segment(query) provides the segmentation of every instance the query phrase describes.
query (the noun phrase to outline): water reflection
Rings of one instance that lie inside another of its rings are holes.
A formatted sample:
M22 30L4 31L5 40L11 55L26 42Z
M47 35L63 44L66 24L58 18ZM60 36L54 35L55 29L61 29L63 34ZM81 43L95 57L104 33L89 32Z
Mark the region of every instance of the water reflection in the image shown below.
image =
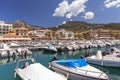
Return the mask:
M3 65L13 63L21 59L30 58L33 56L31 55L30 55L26 57L22 56L13 57L7 58L1 58L0 60L0 64Z

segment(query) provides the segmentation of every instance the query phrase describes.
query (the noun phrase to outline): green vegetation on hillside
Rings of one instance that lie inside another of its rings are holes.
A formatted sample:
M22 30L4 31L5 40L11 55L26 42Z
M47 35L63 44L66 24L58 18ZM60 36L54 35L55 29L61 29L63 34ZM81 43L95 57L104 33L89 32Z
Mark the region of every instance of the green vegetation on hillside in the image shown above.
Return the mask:
M92 30L97 29L105 29L116 30L120 30L120 23L116 23L104 24L93 24L80 21L69 21L65 24L59 25L58 27L54 27L48 28L55 31L57 30L64 29L70 31L77 32L75 31L79 32L82 32L92 29Z

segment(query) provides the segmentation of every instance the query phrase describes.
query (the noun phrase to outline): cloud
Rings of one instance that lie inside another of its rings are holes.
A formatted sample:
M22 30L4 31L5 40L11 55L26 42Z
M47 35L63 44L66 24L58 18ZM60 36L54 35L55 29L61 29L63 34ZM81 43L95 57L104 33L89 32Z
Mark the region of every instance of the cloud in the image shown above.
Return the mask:
M68 2L69 1L65 0L64 1L60 3L58 8L55 9L55 14L54 12L53 16L59 16L64 17L68 10Z
M120 5L119 3L116 7L118 7L116 8L120 7Z
M111 1L109 0L105 0L104 3L105 4Z
M94 18L94 13L92 12L86 12L84 18L86 19L90 19Z
M105 0L105 2L104 3L106 8L116 7L120 7L120 0Z
M66 21L63 21L62 24L66 24Z
M63 0L63 2L61 2L57 8L56 8L54 13L53 16L57 16L69 18L69 19L74 16L78 16L80 13L84 13L85 11L85 7L86 9L85 3L89 0L72 0L74 1L70 4L68 4L68 0Z

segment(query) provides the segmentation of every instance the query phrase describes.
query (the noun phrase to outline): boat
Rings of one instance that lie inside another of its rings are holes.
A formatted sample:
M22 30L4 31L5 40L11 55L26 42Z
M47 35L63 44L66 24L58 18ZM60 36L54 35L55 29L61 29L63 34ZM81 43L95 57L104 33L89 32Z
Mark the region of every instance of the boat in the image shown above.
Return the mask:
M120 67L120 55L118 51L113 51L113 50L112 48L110 53L109 51L105 53L104 51L103 54L101 50L98 50L96 54L97 55L94 55L86 57L86 61L89 63L98 65L102 66L113 67Z
M100 70L96 68L91 66L87 63L86 64L86 60L84 59L77 59L75 60L59 60L53 61L49 63L49 68L53 70L66 76L68 79L73 80L109 80L108 76L103 72Z
M0 58L7 58L19 56L22 56L27 55L25 56L32 54L32 53L29 49L25 48L11 48L7 45L9 44L3 43L2 42L0 49Z
M12 48L17 48L22 47L17 43L13 42L11 43L10 43L9 47Z
M13 56L14 50L8 47L9 46L5 43L1 43L0 52L0 58L10 57Z
M27 62L25 62L26 64L27 65L23 67L25 68L20 68L18 67L21 61L21 60L20 60L19 60L17 64L18 64L16 68L15 67L15 71L14 78L20 80L67 80L67 78L66 77L62 75L52 71L42 65L43 64L37 63L33 63L29 65L28 64L28 60L34 61L32 60L34 59L28 59L27 58ZM25 61L26 61L26 60L23 60L22 61Z
M47 46L42 47L42 49L53 52L57 52L57 50L52 44L48 43L47 42Z

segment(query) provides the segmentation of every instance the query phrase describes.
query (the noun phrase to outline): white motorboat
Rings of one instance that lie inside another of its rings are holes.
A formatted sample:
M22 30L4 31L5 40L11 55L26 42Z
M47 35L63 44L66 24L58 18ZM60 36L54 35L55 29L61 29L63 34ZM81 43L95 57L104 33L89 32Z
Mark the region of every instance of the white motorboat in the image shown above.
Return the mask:
M42 48L49 51L57 52L57 50L52 44L48 43L47 46L43 47Z
M45 67L39 63L34 63L32 64L31 64L22 69L23 68L18 68L18 66L15 70L15 74L14 77L21 80L67 80L67 78L66 77L62 75L52 71Z
M22 56L26 54L28 55L33 53L32 52L26 48L14 48L14 49L9 47L8 45L4 43L3 45L2 43L2 47L0 49L0 58L4 58L9 57L7 58L11 57L15 56L13 57L17 56L22 55Z
M114 51L113 53L108 53L107 51L107 54L104 54L100 51L102 50L98 50L96 55L91 55L93 56L86 57L87 62L90 63L103 66L116 67L120 67L120 53L119 55L118 51Z
M77 60L60 60L54 61L49 63L49 67L55 71L64 75L69 79L72 80L108 80L109 79L107 75L105 73L94 67L93 67L86 63L85 59L79 59Z

